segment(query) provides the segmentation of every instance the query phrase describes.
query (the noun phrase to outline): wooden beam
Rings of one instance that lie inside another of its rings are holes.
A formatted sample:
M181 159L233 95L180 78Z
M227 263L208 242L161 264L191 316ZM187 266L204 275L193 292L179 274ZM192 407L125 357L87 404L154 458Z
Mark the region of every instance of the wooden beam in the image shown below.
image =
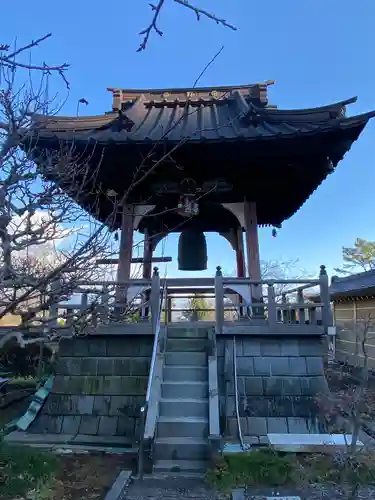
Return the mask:
M118 264L119 260L120 259L98 259L96 262L97 265L113 265ZM172 262L172 257L156 257L151 259L151 262L156 263L161 263ZM141 257L139 258L132 258L131 261L132 264L140 264L144 263L144 259Z
M122 212L121 232L119 250L119 256L117 270L117 282L123 282L129 280L131 276L131 265L133 245L133 231L134 209L133 205L125 205L122 207L123 213ZM116 290L116 301L121 303L126 301L127 293L127 287L119 286Z
M245 199L244 204L244 217L245 221L247 256L248 274L249 278L257 281L261 279L261 275L259 251L259 247L257 227L257 219L256 202L250 202ZM261 286L253 286L253 294L254 298L259 299L262 295L262 290Z

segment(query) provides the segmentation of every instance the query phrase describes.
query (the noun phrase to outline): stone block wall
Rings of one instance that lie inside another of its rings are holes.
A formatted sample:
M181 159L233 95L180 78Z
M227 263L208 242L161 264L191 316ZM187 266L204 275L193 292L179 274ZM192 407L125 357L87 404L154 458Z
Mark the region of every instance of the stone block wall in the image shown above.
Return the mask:
M30 428L30 432L99 436L124 436L124 441L136 439L140 410L145 401L153 344L153 336L95 336L60 340L59 355L53 387L40 414Z
M324 373L323 362L326 346L321 337L256 337L236 336L237 366L237 377L239 397L239 411L242 434L254 443L269 432L278 433L298 433L315 432L319 429L317 405L315 399L318 394L326 392L328 388ZM229 437L237 437L238 433L235 406L235 393L233 371L233 338L218 338L218 360L220 407L222 432Z

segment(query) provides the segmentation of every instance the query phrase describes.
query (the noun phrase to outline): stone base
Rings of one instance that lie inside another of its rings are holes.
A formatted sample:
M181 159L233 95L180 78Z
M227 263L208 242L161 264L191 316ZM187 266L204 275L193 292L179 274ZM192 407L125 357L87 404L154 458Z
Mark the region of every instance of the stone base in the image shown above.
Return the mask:
M138 451L138 447L133 447L130 439L127 440L121 436L104 437L104 439L100 436L95 436L63 434L53 434L45 433L39 434L20 431L13 431L5 437L6 443L27 445L33 447L57 451L70 450L76 453L83 452L96 452L119 453L125 453L136 456Z
M140 407L144 404L147 387L150 362L152 354L153 338L146 336L105 336L90 337L82 338L67 338L60 341L58 362L52 390L39 415L29 429L29 433L83 436L100 437L104 443L111 435L135 442L138 438L137 433L140 411Z
M317 395L328 392L328 386L324 373L323 360L325 345L320 337L257 337L240 338L236 336L237 362L237 378L239 398L239 414L242 433L244 437L255 438L263 437L270 433L316 433L324 430L319 423L319 413L315 399ZM219 387L223 428L222 432L228 437L238 437L238 427L235 408L235 396L233 372L233 342L230 337L218 339L218 353Z

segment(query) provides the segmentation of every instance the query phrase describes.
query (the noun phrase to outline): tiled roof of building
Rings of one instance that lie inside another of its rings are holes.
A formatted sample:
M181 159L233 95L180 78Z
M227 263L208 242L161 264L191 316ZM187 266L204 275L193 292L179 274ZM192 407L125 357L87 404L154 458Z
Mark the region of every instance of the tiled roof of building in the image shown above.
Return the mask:
M113 110L105 115L84 117L68 117L35 115L34 124L38 129L38 136L42 138L52 137L70 140L105 142L112 141L120 143L166 141L174 143L183 140L191 142L211 141L256 140L276 139L330 132L339 129L358 129L358 135L375 112L368 113L352 117L345 117L345 105L355 102L356 98L317 108L293 110L280 110L268 105L266 94L266 84L237 87L220 87L208 93L206 89L157 91L134 91L110 89L114 95Z
M359 273L358 273L343 277L333 276L331 280L331 284L330 288L331 296L348 295L361 295L362 293L371 289L375 289L375 269Z

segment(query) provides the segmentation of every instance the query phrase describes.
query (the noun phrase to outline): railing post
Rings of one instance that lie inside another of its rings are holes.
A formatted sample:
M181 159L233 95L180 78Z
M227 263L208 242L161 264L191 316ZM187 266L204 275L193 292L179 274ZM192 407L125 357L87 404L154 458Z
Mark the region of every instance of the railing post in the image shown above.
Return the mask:
M104 285L102 289L101 304L101 309L102 313L101 318L101 323L106 324L109 322L109 297L110 297L109 293L109 289L108 285Z
M271 328L276 326L277 320L277 315L276 304L274 287L273 283L269 283L268 286L268 321L269 325Z
M151 308L152 330L153 334L155 334L159 315L160 301L160 278L157 266L153 271L152 281L151 288Z
M305 309L304 307L300 307L298 311L299 315L299 324L305 324L306 320L305 319ZM303 304L304 302L304 295L303 290L298 290L297 293L297 300L299 304Z
M216 269L215 282L215 309L216 323L215 328L216 330L216 334L220 334L223 332L224 314L224 299L223 278L221 268L219 265Z
M282 295L282 305L284 306L282 310L282 315L283 323L289 323L289 311L285 308L284 308L287 304L287 300L286 295L284 292Z
M49 326L52 328L57 326L58 322L57 323L58 315L58 305L59 299L58 295L59 295L58 291L60 288L60 280L58 279L51 283L50 290L50 297L52 297L52 301L49 307Z
M333 325L333 320L331 308L330 304L330 300L329 281L325 266L321 264L320 269L320 276L319 274L320 282L320 292L321 302L323 303L322 312L322 323L325 329L328 330L328 327Z

